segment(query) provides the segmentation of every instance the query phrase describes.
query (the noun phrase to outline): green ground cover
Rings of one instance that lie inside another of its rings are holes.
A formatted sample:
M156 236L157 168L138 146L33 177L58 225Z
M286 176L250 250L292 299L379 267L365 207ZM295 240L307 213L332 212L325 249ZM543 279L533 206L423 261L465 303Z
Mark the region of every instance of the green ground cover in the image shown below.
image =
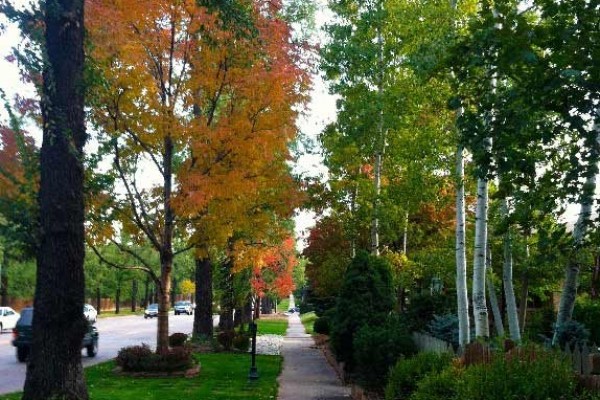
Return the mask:
M279 302L277 306L277 311L281 313L285 312L289 310L289 306L290 300L289 302L289 297L286 297Z
M305 328L306 333L310 334L314 333L313 332L314 321L318 318L317 317L314 312L310 312L308 313L302 314L300 317L301 321Z
M262 335L271 334L285 336L288 325L288 322L287 318L278 318L276 319L260 319L255 321L257 324L258 329L257 332L258 335Z
M241 399L248 400L276 399L278 387L276 379L281 370L282 360L281 356L257 356L257 366L260 377L257 381L250 382L247 378L250 364L250 356L246 354L215 353L198 355L201 365L201 373L195 378L136 378L115 376L112 371L115 365L112 361L96 365L85 369L88 389L91 400L169 400L192 399L217 400ZM7 395L0 396L0 400L16 400L21 398L21 393L15 393Z

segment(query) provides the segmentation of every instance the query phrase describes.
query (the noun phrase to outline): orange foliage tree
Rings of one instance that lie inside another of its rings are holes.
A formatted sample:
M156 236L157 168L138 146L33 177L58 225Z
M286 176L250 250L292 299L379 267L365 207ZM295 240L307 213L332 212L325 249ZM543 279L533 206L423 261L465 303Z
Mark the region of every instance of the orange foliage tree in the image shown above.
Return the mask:
M299 66L299 52L291 45L289 25L278 16L279 8L274 2L248 2L251 26L241 30L227 30L219 18L191 0L143 0L133 3L114 0L88 0L87 23L92 44L91 51L98 83L92 97L92 117L106 138L102 150L112 153L113 161L112 173L121 183L124 191L116 193L110 207L102 207L108 215L92 232L91 239L96 242L109 241L138 260L139 266L153 277L160 291L157 351L167 347L168 318L167 311L174 254L173 241L174 236L185 238L192 227L195 231L188 244L196 247L199 257L207 258L210 247L230 252L232 260L247 259L253 252L249 249L272 239L279 230L277 221L289 217L298 200L287 162L289 158L288 145L295 135L295 106L303 101L308 78ZM116 219L135 245L150 243L160 256L160 276L155 273L151 265L115 236L112 222ZM150 178L152 168L157 178L154 185ZM105 262L117 267L116 263L103 257Z

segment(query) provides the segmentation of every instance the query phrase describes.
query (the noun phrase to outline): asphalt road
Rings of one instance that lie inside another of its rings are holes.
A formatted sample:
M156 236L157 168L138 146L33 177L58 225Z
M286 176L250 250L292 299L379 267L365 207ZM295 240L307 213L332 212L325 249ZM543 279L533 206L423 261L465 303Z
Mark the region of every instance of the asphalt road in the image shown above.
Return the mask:
M99 318L96 324L99 332L99 347L98 356L89 359L82 350L82 359L84 366L93 365L114 358L117 354L118 350L126 346L135 345L145 343L153 347L156 343L157 319L145 319L141 316L124 316L116 317ZM0 394L8 393L22 390L25 378L26 364L17 362L14 348L11 343L13 333L5 330L0 336ZM191 333L193 325L193 316L183 315L174 316L171 312L169 320L170 333L180 332Z

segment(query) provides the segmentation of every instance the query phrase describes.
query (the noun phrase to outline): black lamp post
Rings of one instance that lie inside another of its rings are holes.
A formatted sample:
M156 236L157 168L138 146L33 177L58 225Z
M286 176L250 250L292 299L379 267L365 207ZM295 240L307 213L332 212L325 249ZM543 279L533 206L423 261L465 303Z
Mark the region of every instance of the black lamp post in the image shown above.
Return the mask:
M250 370L248 376L249 380L258 380L259 376L256 365L256 342L257 326L253 318L251 323L249 324L250 332L252 336L251 362Z

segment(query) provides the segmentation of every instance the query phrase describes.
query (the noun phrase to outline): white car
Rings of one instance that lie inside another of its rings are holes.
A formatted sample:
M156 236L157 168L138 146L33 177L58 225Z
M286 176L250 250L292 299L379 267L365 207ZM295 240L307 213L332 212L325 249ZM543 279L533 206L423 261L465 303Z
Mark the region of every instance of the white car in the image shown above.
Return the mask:
M9 307L0 307L0 333L6 329L12 329L15 327L18 320L21 315Z
M193 309L192 305L190 301L179 301L174 304L174 314L177 315L182 314L184 313L188 315L192 315L193 313Z
M92 323L96 322L97 318L97 312L95 308L91 305L87 304L84 304L84 307L83 312L85 317L88 321Z

